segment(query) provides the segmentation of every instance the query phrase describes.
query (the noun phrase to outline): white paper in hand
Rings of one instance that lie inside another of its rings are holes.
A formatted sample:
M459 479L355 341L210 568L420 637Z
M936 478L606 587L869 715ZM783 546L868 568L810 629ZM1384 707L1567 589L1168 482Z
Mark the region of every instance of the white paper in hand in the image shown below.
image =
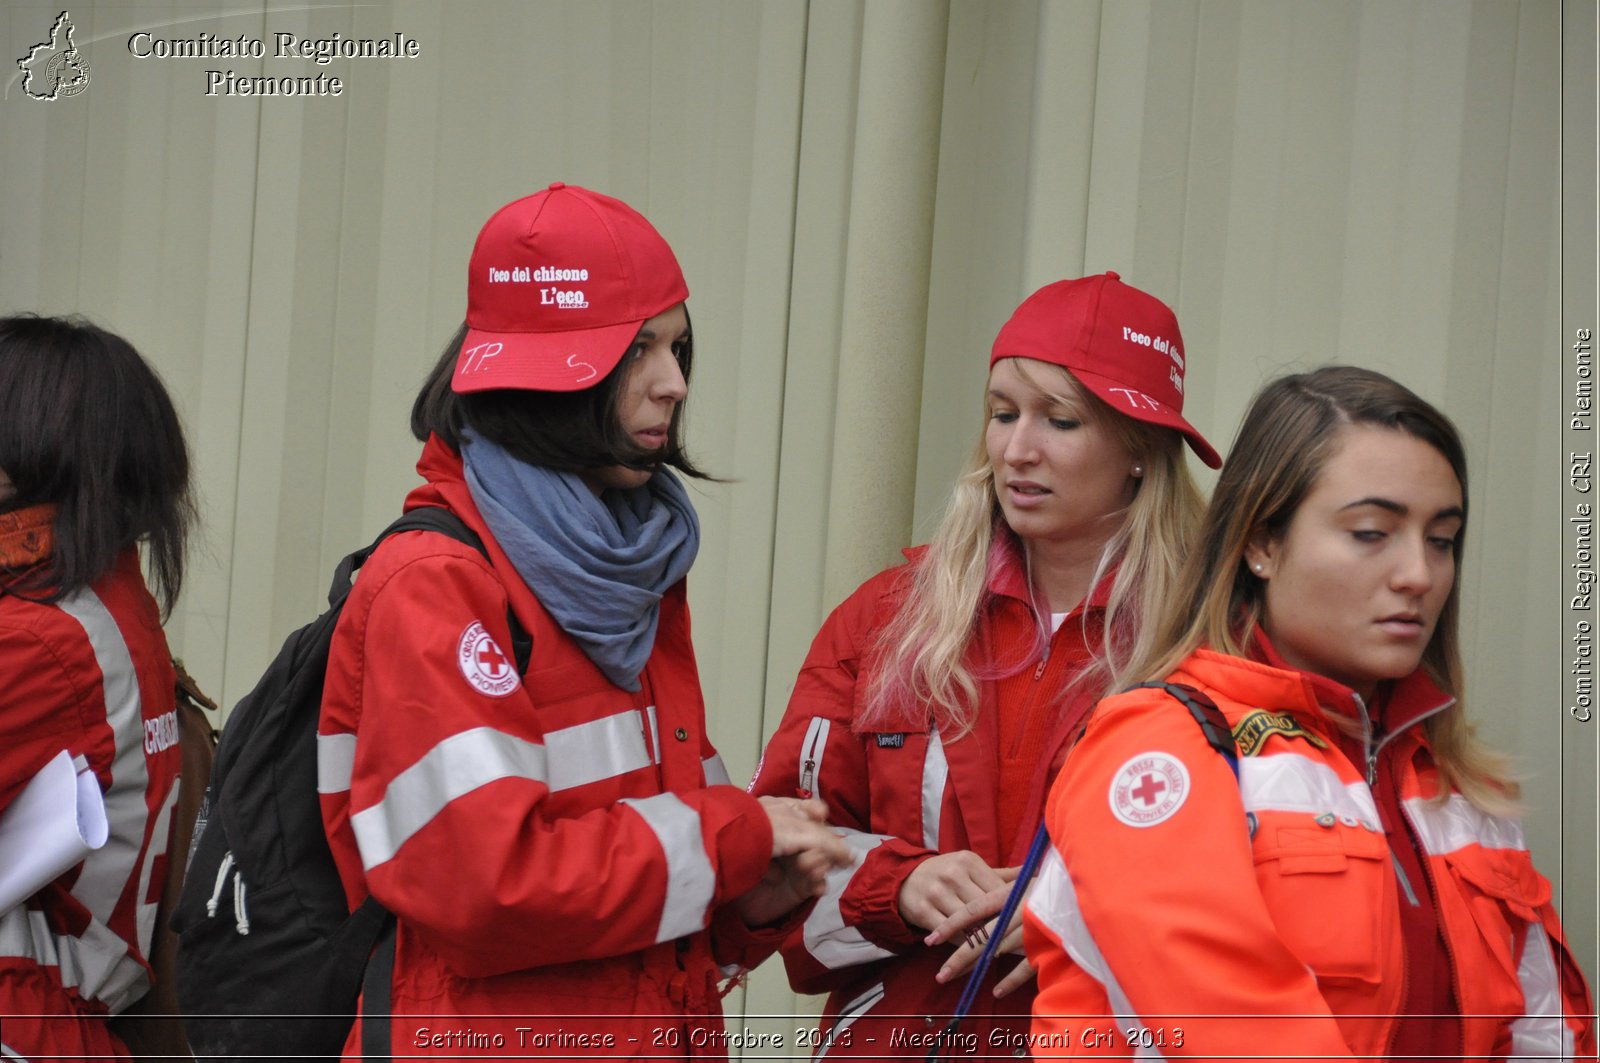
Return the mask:
M0 814L0 914L10 910L105 843L109 833L102 794L98 782L81 757L77 763L65 749L48 762Z

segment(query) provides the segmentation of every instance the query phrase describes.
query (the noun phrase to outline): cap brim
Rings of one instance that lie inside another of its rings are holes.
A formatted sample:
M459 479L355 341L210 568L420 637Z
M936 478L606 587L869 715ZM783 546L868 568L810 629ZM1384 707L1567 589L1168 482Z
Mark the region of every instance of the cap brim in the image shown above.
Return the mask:
M1073 367L1070 371L1082 384L1119 413L1138 420L1171 428L1180 432L1196 455L1208 466L1215 470L1223 465L1220 455L1191 424L1184 419L1179 411L1140 392L1145 402L1131 404L1124 394L1126 386L1091 371Z
M597 385L621 360L646 319L566 332L496 332L469 328L452 377L452 389L458 393L505 389L573 392Z

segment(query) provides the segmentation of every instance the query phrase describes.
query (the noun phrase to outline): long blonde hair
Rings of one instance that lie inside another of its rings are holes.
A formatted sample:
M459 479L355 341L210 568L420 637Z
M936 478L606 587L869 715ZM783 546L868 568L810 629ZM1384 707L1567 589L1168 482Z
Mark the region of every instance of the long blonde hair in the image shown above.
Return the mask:
M1380 373L1349 366L1329 366L1304 374L1284 376L1267 384L1255 397L1231 449L1174 595L1148 629L1152 636L1129 664L1128 673L1135 681L1165 678L1201 645L1233 656L1248 656L1247 642L1262 616L1265 584L1250 572L1244 554L1253 533L1260 528L1273 540L1281 539L1335 447L1340 428L1354 423L1396 429L1432 446L1447 460L1459 481L1464 503L1463 526L1454 543L1456 577L1420 665L1433 682L1456 699L1456 705L1424 722L1446 795L1452 786L1474 805L1495 815L1516 813L1518 789L1509 772L1509 759L1477 740L1464 715L1463 673L1458 636L1460 569L1465 532L1466 458L1459 436L1449 418L1406 388ZM1339 720L1340 725L1361 733L1351 720Z
M1042 650L1049 636L1041 621L1034 646L1011 661L977 662L969 652L990 596L990 575L1024 547L1005 522L982 436L958 481L928 551L912 567L909 592L876 641L866 706L855 723L862 731L927 715L948 739L969 732L977 715L979 682L1015 672ZM1027 382L1058 403L1085 409L1089 418L1109 430L1144 467L1144 474L1119 526L1106 542L1091 582L1092 588L1115 566L1101 634L1090 664L1067 684L1099 696L1123 686L1131 659L1150 656L1152 632L1142 618L1154 616L1171 594L1188 540L1199 521L1203 504L1183 456L1183 437L1175 430L1132 419L1112 409L1059 368L1082 397L1078 402L1023 375Z

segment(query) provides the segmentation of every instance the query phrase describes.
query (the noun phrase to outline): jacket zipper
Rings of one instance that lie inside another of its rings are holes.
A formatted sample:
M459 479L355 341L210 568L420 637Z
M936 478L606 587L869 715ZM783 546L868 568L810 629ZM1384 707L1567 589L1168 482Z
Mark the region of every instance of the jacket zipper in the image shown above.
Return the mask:
M815 757L817 745L824 732L819 728L812 737L810 749L807 751L802 770L799 796L803 799L810 799L814 794L815 771L816 761Z
M1378 758L1382 748L1401 732L1392 730L1373 743L1370 716L1360 694L1352 693L1352 698L1360 713L1363 725L1363 739L1366 756L1369 793L1375 788ZM1404 889L1408 902L1414 906L1421 905L1418 896L1401 866L1391 844L1391 858L1399 885ZM1447 937L1444 942L1451 983L1459 1007L1461 998L1454 956ZM1452 697L1412 720L1402 730L1408 730L1454 705L1457 700ZM1436 920L1438 916L1438 895L1432 884L1426 854L1419 852L1419 862L1425 878L1424 886L1429 889L1434 902ZM1385 1051L1391 1048L1401 1020L1398 1015L1391 1020L1385 1039ZM1415 834L1415 825L1410 822L1410 814L1396 795L1402 821L1398 826ZM1410 963L1402 964L1401 1003L1405 1001L1409 992Z
M1031 716L1035 710L1039 695L1039 683L1046 669L1050 653L1050 642L1046 642L1041 658L1034 671L1033 677L1018 729L1006 759L1015 759L1019 754L1021 743Z

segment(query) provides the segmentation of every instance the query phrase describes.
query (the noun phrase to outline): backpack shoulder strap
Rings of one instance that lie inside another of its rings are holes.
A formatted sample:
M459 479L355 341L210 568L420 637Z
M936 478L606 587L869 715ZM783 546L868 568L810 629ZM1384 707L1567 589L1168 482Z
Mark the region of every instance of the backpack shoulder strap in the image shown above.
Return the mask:
M330 607L341 603L351 590L353 576L382 542L392 535L407 531L432 531L469 546L488 560L488 553L482 539L453 512L439 506L424 506L407 512L393 522L367 546L346 556L337 567L327 595ZM512 642L513 655L519 676L526 674L532 651L532 638L508 605L507 620Z
M1156 681L1138 684L1128 689L1150 688L1163 690L1184 705L1199 726L1209 745L1226 760L1237 781L1239 774L1236 744L1225 716L1210 697L1188 685ZM990 935L970 974L964 991L950 1020L935 1038L927 1056L928 1063L939 1063L952 1057L947 1048L951 1038L969 1012L1002 934L995 933ZM1047 827L1041 823L1002 910L995 923L997 927L1007 926L1037 868L1048 842Z
M1130 689L1161 689L1184 705L1199 726L1209 745L1226 760L1237 781L1239 775L1237 748L1231 729L1220 709L1208 696L1191 686L1159 681L1138 684Z

